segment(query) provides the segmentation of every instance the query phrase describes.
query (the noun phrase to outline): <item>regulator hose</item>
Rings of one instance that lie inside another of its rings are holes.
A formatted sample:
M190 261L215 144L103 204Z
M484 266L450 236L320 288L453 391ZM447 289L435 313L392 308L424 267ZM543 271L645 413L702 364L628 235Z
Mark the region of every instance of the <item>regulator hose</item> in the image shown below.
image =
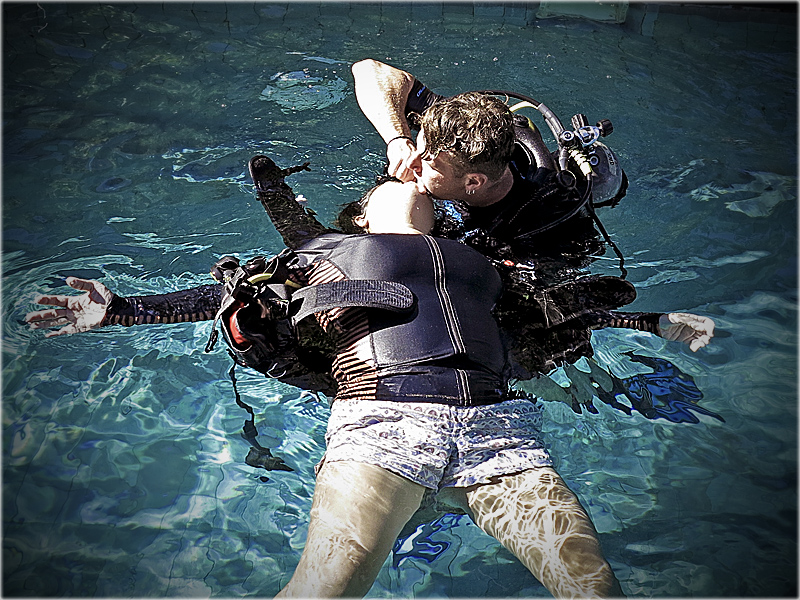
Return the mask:
M559 118L545 105L528 96L514 92L503 90L483 90L478 93L493 95L502 95L527 102L542 115L554 135L557 143L561 134L565 129Z

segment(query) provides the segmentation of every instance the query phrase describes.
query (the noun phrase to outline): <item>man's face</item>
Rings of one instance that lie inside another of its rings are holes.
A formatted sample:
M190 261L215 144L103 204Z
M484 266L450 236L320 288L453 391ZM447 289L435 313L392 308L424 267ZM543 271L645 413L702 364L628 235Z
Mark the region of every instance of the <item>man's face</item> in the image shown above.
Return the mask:
M453 200L463 200L466 195L462 177L458 176L451 157L448 152L441 152L432 158L426 155L426 150L424 134L424 130L420 130L416 142L417 151L411 162L411 168L415 174L417 188L420 193L424 193L440 199Z

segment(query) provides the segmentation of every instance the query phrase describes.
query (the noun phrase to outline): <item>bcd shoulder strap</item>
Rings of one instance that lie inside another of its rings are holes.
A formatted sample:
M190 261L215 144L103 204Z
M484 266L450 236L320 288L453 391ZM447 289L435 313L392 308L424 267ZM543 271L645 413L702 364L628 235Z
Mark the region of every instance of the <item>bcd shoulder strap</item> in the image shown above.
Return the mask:
M338 307L358 307L382 309L394 312L404 312L412 309L415 301L413 293L404 285L395 282L374 280L344 280L306 287L293 292L289 307L289 313L294 324L314 313Z

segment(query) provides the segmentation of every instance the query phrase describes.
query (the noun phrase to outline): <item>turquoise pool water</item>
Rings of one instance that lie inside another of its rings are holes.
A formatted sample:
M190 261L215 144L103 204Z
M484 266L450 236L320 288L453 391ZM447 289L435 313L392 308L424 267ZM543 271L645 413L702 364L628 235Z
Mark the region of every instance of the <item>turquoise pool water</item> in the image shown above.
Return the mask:
M282 246L244 176L251 155L265 152L283 166L309 160L313 169L290 180L324 221L366 187L382 165L384 147L356 106L348 65L367 55L404 67L442 94L491 87L528 93L566 119L578 111L615 122L610 139L632 182L621 206L601 212L640 294L632 310L687 310L714 317L719 333L711 346L697 353L640 333L608 330L594 334L597 363L630 382L654 370L626 354L666 359L697 386L675 391L671 378L651 378L649 391L676 402L693 400L725 421L689 408L687 420L630 416L596 401L599 415L576 415L564 402L547 402L546 437L559 470L589 509L626 595L647 597L788 596L797 595L797 275L797 113L796 15L719 8L694 14L651 5L631 5L625 25L595 23L584 19L536 19L536 4L216 4L212 3L83 5L3 4L3 592L6 596L272 596L288 580L302 549L313 486L313 467L322 455L327 408L306 394L239 369L239 390L257 414L258 441L291 464L293 472L267 472L244 463L250 444L239 434L247 414L234 403L225 352L203 353L211 324L115 329L47 340L20 322L37 293L66 290L63 277L70 274L100 278L121 295L174 290L209 282L208 269L222 254L276 253ZM450 515L415 531L389 559L369 595L376 597L520 597L549 595L505 550L465 518ZM553 376L560 385L579 384L586 364ZM593 269L616 274L611 252Z

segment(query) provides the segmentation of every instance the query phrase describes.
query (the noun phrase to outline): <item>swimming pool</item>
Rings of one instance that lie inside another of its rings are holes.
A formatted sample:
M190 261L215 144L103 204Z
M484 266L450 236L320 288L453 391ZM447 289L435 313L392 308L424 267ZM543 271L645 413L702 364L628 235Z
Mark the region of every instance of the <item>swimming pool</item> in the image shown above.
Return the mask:
M797 114L796 15L743 9L681 10L664 5L630 5L624 26L581 19L536 19L536 4L222 4L210 3L79 5L4 5L3 282L3 594L14 596L271 596L287 581L302 551L316 463L322 455L327 409L307 394L239 369L239 390L256 411L259 442L284 458L294 472L266 472L244 463L250 444L239 435L247 414L234 403L225 352L203 353L211 324L113 329L46 340L20 322L38 293L64 289L66 274L100 278L121 295L181 289L209 281L208 269L222 254L276 253L282 244L253 195L245 173L249 156L264 152L284 166L310 160L312 169L289 180L324 222L369 184L382 165L384 147L356 105L348 65L368 55L407 69L440 93L499 87L530 94L565 119L578 112L615 122L609 144L619 154L632 184L626 199L600 216L627 258L626 267L640 294L631 310L685 310L713 316L719 331L712 345L696 354L641 333L606 330L594 334L597 361L623 380L654 371L625 354L662 358L691 378L702 396L698 405L725 420L690 410L697 422L629 416L596 401L599 415L577 415L563 402L547 402L546 436L559 470L591 513L610 561L628 596L796 596L796 478L797 474L796 293ZM516 597L549 595L510 555L465 518L450 515L419 529L390 556L370 594L375 597ZM610 251L594 270L616 274L616 261Z

